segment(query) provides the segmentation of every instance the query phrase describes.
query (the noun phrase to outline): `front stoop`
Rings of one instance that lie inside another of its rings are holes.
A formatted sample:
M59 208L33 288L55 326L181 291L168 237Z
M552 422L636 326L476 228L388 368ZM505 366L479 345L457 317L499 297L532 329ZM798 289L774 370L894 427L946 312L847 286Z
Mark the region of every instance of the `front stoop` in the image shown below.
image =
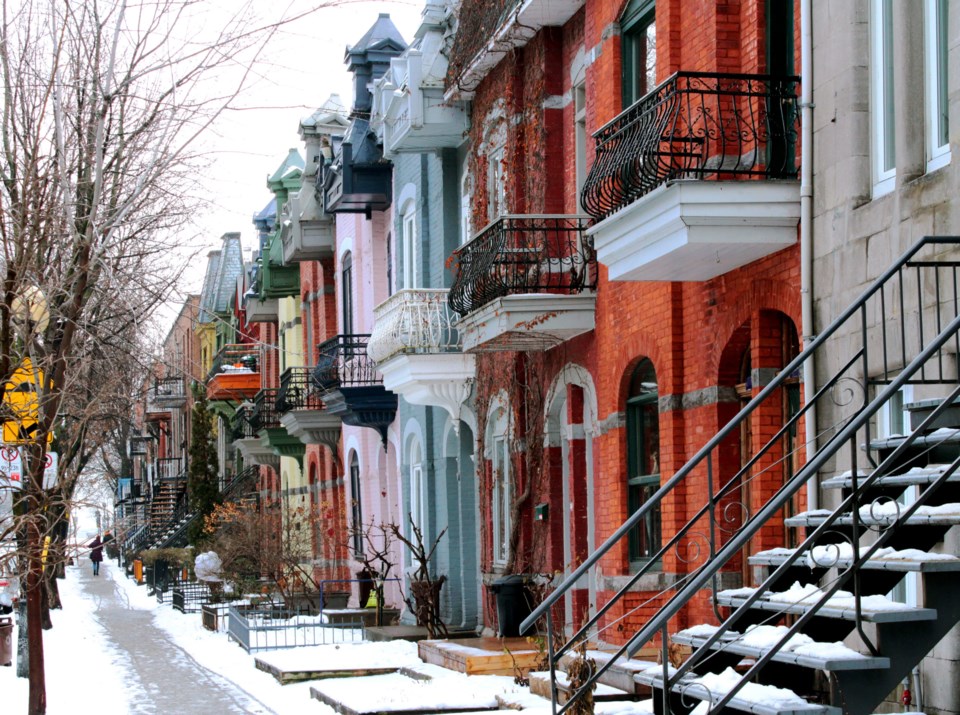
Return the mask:
M424 662L440 666L449 670L470 675L482 674L487 675L504 675L513 676L519 671L524 675L539 664L540 653L526 638L499 638L486 637L470 639L419 641L419 656Z

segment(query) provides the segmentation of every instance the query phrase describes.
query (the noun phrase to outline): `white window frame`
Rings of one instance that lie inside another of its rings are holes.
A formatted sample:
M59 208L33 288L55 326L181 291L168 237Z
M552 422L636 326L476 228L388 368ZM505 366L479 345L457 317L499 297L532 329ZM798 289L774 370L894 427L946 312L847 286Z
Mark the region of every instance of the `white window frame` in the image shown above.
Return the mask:
M586 83L581 83L573 86L574 106L575 140L575 167L576 201L577 208L579 213L584 213L581 201L581 192L586 179L587 171L586 161L587 143L586 116Z
M494 435L493 442L492 465L492 547L492 562L494 566L505 566L509 556L509 545L511 525L512 480L510 472L509 446L506 434Z
M490 151L488 158L488 218L493 221L507 213L506 204L506 186L504 164L505 150L502 145Z
M941 96L940 87L948 66L948 47L941 47L940 38L941 23L945 23L948 18L948 5L945 0L924 0L924 56L925 96L927 171L931 172L949 164L951 156L949 140L941 145L941 135L946 121L940 111L941 104L947 107L948 97Z
M407 211L403 214L401 223L403 252L403 289L414 289L419 287L419 282L417 274L418 254L416 223L416 211L411 204Z
M410 453L410 517L414 525L423 533L425 528L425 498L422 459L422 452L419 441L415 439L411 442Z
M886 3L890 3L888 8L892 14L892 0L871 0L871 141L872 145L871 158L873 178L873 196L876 198L891 192L895 188L896 172L896 160L894 151L892 166L888 167L886 141L889 131L895 131L895 127L888 127L884 110L895 98L887 96L888 92L884 82L887 71L892 71L894 57L887 57L884 50L884 8Z
M472 198L471 183L469 174L465 172L462 178L461 183L461 245L465 244L472 238L471 231L471 214Z

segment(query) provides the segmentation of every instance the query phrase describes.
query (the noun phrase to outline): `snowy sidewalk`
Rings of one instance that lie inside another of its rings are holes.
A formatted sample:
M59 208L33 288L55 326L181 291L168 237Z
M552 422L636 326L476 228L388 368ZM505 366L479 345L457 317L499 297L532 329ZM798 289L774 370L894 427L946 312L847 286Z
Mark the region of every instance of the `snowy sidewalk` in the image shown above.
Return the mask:
M188 653L173 642L168 633L154 625L154 611L138 609L132 606L125 593L114 581L117 567L105 561L100 576L94 577L90 568L70 569L70 577L78 579L80 588L94 603L93 617L99 622L104 639L128 662L128 677L124 683L125 692L122 697L128 700L131 713L268 713L272 711L233 683L201 666ZM100 689L96 697L109 698L110 694Z

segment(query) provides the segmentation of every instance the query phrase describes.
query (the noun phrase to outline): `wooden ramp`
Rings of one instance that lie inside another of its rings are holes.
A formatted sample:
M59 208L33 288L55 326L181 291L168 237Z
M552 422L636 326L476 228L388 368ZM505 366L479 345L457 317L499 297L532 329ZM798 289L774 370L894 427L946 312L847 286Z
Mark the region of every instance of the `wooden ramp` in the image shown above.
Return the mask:
M504 638L487 637L481 638L441 640L426 640L418 642L419 656L424 662L440 666L456 672L468 674L504 675L514 675L518 670L525 674L537 666L540 654L536 647L524 638Z

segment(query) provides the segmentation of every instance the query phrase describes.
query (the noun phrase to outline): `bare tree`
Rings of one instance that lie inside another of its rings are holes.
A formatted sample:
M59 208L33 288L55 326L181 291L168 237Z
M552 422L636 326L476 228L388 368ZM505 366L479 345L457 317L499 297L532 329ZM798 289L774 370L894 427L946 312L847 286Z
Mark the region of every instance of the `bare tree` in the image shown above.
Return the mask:
M29 651L29 713L45 713L46 695L41 624L43 537L56 531L60 510L48 510L52 501L68 501L91 435L89 415L74 422L75 431L64 446L71 469L61 469L56 486L44 490L42 478L49 436L55 433L67 408L92 397L90 362L103 346L115 346L124 324L138 330L139 321L167 296L177 277L176 261L171 261L180 229L195 212L202 193L195 177L202 161L196 143L243 88L265 43L287 18L269 23L257 22L247 2L222 23L211 22L208 4L195 0L0 0L0 70L4 86L0 110L0 375L4 422L18 425L25 479L15 498L13 528L17 534L25 594ZM34 397L30 421L11 409L15 375L26 368Z

